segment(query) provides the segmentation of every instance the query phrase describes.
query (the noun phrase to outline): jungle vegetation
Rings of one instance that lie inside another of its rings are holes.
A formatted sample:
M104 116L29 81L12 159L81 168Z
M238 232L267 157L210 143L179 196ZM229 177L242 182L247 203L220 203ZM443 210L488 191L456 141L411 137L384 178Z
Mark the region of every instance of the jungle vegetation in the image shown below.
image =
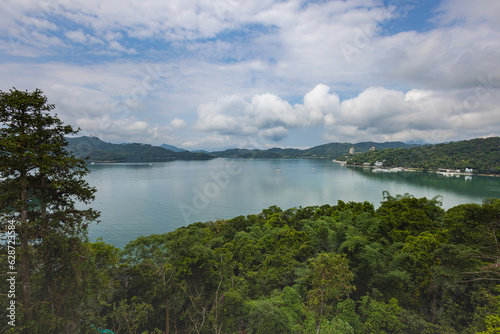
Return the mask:
M59 255L49 268L35 243L29 246L30 262L32 270L32 321L28 323L21 313L17 329L29 327L28 333L64 332L69 328L76 333L133 333L495 333L500 330L499 249L497 234L500 227L500 200L487 200L482 204L463 204L444 211L438 199L415 198L409 195L393 196L385 192L385 199L377 209L369 202L351 202L283 210L273 205L257 214L218 221L192 224L168 233L140 237L119 249L102 241L90 242L81 237L77 249L69 247L70 240L55 249ZM54 280L52 306L45 290L47 274ZM1 290L7 289L6 281L2 279ZM2 329L9 328L2 319Z

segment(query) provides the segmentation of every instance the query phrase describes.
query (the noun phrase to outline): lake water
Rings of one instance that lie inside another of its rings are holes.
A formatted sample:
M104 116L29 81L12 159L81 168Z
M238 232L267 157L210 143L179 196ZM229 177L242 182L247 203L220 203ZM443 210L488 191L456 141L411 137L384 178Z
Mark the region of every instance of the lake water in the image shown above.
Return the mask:
M96 199L90 207L101 211L101 224L90 226L89 235L91 240L101 237L107 242L120 247L139 236L167 232L194 222L221 219L257 213L272 205L287 209L293 207L329 204L334 205L339 201L369 201L377 207L383 199L382 192L387 189L392 195L409 193L417 197L431 198L436 195L442 195L444 209L465 203L481 203L484 198L500 198L500 177L462 176L447 177L439 174L410 172L390 173L374 173L370 169L343 167L329 160L293 159L214 159L207 161L183 161L131 163L98 163L90 166L91 173L87 177L88 183L97 188Z

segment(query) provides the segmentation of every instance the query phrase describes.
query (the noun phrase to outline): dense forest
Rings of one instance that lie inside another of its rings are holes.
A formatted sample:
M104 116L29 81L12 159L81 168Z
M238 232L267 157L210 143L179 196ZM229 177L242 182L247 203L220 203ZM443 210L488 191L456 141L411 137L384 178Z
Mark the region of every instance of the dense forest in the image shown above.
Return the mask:
M407 144L400 142L387 142L383 143L367 142L361 142L356 144L346 143L333 143L325 144L302 150L290 148L286 149L278 148L273 148L266 150L252 149L229 149L222 151L211 152L212 155L219 157L260 158L327 158L331 159L336 158L341 155L348 154L350 149L354 148L356 152L368 152L373 146L377 149L392 148L409 148L419 146L412 144Z
M499 252L500 200L487 200L482 204L463 204L444 211L438 199L415 198L409 195L395 196L385 193L385 199L377 209L370 203L353 202L283 210L274 206L257 214L212 222L196 223L165 234L140 237L121 250L102 241L78 243L77 249L62 245L56 259L72 265L62 270L46 267L33 248L33 293L37 316L32 323L20 322L17 329L30 325L30 333L55 333L69 327L72 333L376 333L496 333L500 328ZM52 275L53 308L48 307L44 289L44 273ZM9 290L5 278L1 284L2 291ZM0 326L6 329L5 316Z
M456 142L422 146L406 149L385 149L372 151L365 153L350 155L346 158L345 156L340 156L338 160L347 160L348 164L352 165L356 164L361 165L366 162L373 164L377 161L383 162L385 167L403 167L418 168L422 170L436 170L440 168L453 169L459 169L463 172L466 168L473 169L473 173L486 174L500 174L500 137L492 137L490 138L481 138Z
M205 160L212 159L213 156L203 153L195 153L187 151L176 152L162 147L139 143L123 144L114 144L105 142L96 137L83 136L75 138L66 138L68 145L68 150L74 153L76 157L87 159L94 161L115 161L158 160L171 160L175 159L194 160Z

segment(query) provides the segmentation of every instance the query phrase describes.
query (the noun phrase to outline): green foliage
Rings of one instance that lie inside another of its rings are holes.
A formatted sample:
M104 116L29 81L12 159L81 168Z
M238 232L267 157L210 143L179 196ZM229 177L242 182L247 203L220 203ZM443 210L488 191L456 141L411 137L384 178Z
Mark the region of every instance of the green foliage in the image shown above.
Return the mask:
M252 150L244 149L228 149L224 151L214 152L210 153L218 157L229 157L252 158L326 158L332 159L349 153L350 148L354 147L356 152L368 152L372 146L378 149L391 148L409 148L419 145L411 145L400 142L389 142L383 143L367 142L355 143L357 144L345 143L332 143L320 145L309 149L299 150L301 149L289 149L273 148L266 150L260 150L256 149Z
M277 333L419 333L464 332L485 329L484 319L494 313L494 303L485 302L490 281L463 281L468 272L484 267L486 258L470 260L470 252L463 248L478 243L469 240L467 244L451 243L451 239L466 241L460 235L463 225L451 225L452 216L463 222L468 210L442 210L439 199L417 199L409 195L395 196L386 193L385 200L377 211L368 203L340 202L334 206L281 209L275 206L263 210L260 214L237 217L229 220L194 224L166 234L139 238L125 247L124 258L134 282L126 289L128 301L135 296L155 307L149 329L165 328L165 299L169 300L169 331L220 333ZM489 201L477 217L488 217L482 226L489 226L475 235L488 246L496 215L496 201ZM169 267L168 289L162 285L162 268Z
M135 334L142 331L138 330L148 321L148 314L153 310L152 306L143 302L139 303L134 297L129 304L126 300L122 300L113 306L113 310L109 317L113 325L112 330L116 333L124 333Z
M360 307L361 318L364 320L362 325L360 326L359 333L372 333L383 334L387 333L402 334L439 333L446 332L450 333L449 329L445 330L441 329L431 323L427 322L411 311L405 309L400 306L398 300L394 298L389 299L387 302L379 301L383 296L375 290L373 294L365 296L361 298Z
M84 313L86 294L89 290L88 279L91 274L85 256L89 255L85 242L88 225L97 219L100 214L91 209L81 210L76 208L76 203L89 204L94 198L95 189L89 186L85 180L85 175L89 172L84 161L71 156L65 149L66 143L65 136L77 133L71 126L66 126L51 112L54 108L40 90L29 92L12 89L8 92L0 92L0 225L3 229L8 222L15 221L15 243L20 265L18 269L23 283L22 300L18 309L19 321L24 326L23 330L31 332L45 331L58 332L77 322ZM7 247L3 244L2 251Z
M490 315L486 317L485 321L486 325L486 329L485 331L477 332L477 334L496 334L500 333L500 316L492 315Z
M285 311L276 306L270 300L256 300L248 303L247 327L249 332L257 334L278 333L292 333L292 326Z
M400 167L417 168L423 170L436 170L440 168L451 169L455 170L460 169L463 173L466 168L473 169L473 173L486 174L500 174L500 137L492 137L490 138L481 138L444 144L428 145L409 148L388 148L350 156L346 163L361 165L366 162L373 164L377 161L383 161L384 167ZM343 160L343 156L339 159Z
M128 144L114 144L103 142L99 138L83 136L76 138L67 138L68 145L67 146L68 151L72 152L76 157L96 161L106 162L127 161L141 160L142 161L167 160L177 159L190 160L206 160L214 157L204 153L194 153L187 151L175 152L162 147L145 144L136 143Z
M331 253L321 253L315 258L309 261L311 289L307 293L307 302L308 306L315 314L317 322L317 326L320 326L322 317L326 314L331 314L331 309L333 304L344 296L349 294L355 287L350 284L353 278L353 273L349 270L346 257L339 255L335 255Z

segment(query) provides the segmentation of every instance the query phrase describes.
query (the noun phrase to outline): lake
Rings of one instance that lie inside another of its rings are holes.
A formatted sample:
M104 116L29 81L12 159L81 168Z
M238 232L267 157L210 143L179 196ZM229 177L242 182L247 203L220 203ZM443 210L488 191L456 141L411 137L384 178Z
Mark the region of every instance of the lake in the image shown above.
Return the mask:
M359 168L343 167L329 160L295 159L219 159L204 161L185 161L118 163L97 163L89 166L92 172L86 177L89 184L97 189L96 198L91 207L101 211L101 223L92 225L89 229L89 237L92 241L101 236L106 242L122 247L138 236L168 232L194 222L222 219L257 213L274 204L284 209L294 207L329 204L334 205L339 201L371 201L377 208L383 199L382 192L387 189L392 195L409 193L417 197L431 198L442 194L444 209L466 203L481 203L484 198L500 198L500 178L483 176L447 176L431 173L404 172L394 173L374 173L370 168Z

